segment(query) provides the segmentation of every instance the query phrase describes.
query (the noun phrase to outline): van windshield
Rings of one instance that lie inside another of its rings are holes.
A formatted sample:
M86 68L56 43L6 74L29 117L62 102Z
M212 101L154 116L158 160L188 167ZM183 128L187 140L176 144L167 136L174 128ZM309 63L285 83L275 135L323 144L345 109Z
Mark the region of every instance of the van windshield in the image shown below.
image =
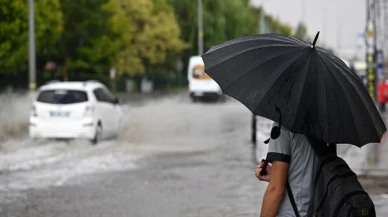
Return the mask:
M38 102L46 103L51 104L72 104L86 102L88 101L87 93L85 91L75 90L57 89L59 90L45 90L40 92L37 99Z
M198 64L194 66L192 70L194 71L192 72L193 78L207 80L211 78L204 72L204 67L205 69L204 65L200 64Z

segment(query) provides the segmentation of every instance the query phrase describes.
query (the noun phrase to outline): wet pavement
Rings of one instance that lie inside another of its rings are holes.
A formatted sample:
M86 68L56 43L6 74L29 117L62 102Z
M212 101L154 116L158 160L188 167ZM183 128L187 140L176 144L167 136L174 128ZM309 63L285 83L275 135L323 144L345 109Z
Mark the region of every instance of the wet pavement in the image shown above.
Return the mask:
M231 216L259 216L261 201L266 185L255 178L253 171L257 158L265 156L266 146L259 142L265 140L270 129L270 122L259 118L258 127L258 144L256 149L250 144L250 112L245 107L231 99L224 103L191 103L186 95L179 94L167 99L155 100L139 105L126 105L126 125L120 138L112 141L105 141L95 147L84 141L62 142L42 141L32 142L25 138L10 141L0 144L3 148L0 154L0 216L9 217L23 216L34 217L54 216L59 217L91 216L116 217L157 217ZM380 189L372 193L380 216L387 216L388 197L383 193L385 189ZM370 188L371 193L376 188Z

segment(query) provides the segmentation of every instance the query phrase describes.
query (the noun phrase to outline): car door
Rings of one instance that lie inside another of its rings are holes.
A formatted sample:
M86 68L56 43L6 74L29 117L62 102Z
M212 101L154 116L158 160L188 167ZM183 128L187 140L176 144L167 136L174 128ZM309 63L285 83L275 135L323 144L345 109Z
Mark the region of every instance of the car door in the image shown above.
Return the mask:
M105 93L103 88L98 88L93 91L93 92L97 100L96 107L96 112L98 115L102 123L103 133L103 135L106 139L106 137L110 137L112 133L112 123L113 123L111 119L111 104Z
M116 135L118 132L120 124L119 124L121 120L121 108L119 104L117 103L116 102L116 98L107 88L103 88L105 97L109 100L110 105L108 109L110 114L109 113L112 128L112 132L110 132L114 135Z

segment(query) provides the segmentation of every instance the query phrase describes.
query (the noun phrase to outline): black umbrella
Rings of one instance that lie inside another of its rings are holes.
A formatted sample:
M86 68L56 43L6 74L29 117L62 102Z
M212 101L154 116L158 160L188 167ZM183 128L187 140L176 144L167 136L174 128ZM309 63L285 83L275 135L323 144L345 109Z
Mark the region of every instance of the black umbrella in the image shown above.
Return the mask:
M267 34L244 37L228 41L213 47L202 56L205 64L205 72L219 84L224 94L231 96L242 103L255 114L279 122L292 132L301 134L335 144L342 143L352 144L360 147L368 143L379 142L386 129L385 125L378 112L375 105L362 81L338 58L326 50L315 45L319 32L312 44L293 37L288 37L277 34ZM274 128L271 133L272 139L277 138L281 128Z

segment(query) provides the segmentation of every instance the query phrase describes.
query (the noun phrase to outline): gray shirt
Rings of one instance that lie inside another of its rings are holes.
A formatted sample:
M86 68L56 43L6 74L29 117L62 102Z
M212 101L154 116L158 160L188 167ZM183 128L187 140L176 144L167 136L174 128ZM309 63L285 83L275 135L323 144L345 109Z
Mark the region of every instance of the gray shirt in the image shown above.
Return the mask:
M310 146L308 141L304 135L292 133L286 129L282 127L280 136L276 140L271 139L268 148L267 160L272 161L276 160L285 162L289 164L288 178L291 188L299 213L301 217L307 216L308 210L312 197L314 173L318 160ZM286 192L277 215L279 217L294 217L295 215L288 196ZM274 127L278 124L274 123Z

